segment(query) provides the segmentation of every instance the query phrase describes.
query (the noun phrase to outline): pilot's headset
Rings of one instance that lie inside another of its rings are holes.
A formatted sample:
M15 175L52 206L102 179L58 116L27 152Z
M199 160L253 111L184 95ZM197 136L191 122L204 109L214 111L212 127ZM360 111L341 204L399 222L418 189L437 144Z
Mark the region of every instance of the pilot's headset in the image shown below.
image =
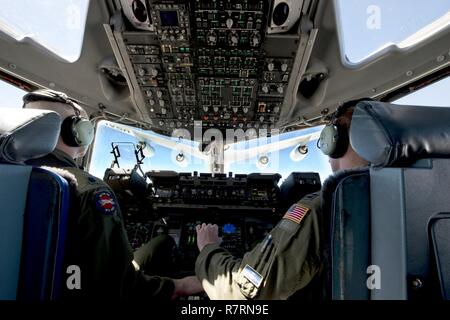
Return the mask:
M64 93L52 90L44 89L40 89L26 94L23 98L24 105L30 102L39 101L59 102L71 106L75 112L75 114L64 119L61 126L61 136L65 144L72 147L81 147L90 145L94 138L94 127L89 120L81 116L80 108L76 100L70 98Z
M349 140L348 129L345 125L341 124L337 121L341 116L345 114L347 110L351 108L356 106L359 102L366 101L375 101L370 98L361 98L363 99L352 100L347 102L340 106L332 116L331 120L323 129L320 135L317 145L320 150L326 155L330 157L335 159L340 158L345 154L348 148L349 144Z

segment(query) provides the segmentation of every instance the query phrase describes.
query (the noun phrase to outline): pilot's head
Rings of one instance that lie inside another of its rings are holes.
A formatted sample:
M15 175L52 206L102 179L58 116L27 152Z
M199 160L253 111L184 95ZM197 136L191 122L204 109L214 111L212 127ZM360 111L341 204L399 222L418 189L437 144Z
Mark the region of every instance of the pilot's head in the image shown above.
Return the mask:
M358 102L371 100L373 99L367 98L349 101L339 107L333 116L331 122L322 130L319 142L319 146L322 152L327 155L333 172L340 170L351 169L367 166L369 163L358 155L351 146L349 139L349 133L351 121L354 109Z
M94 135L94 127L88 119L88 115L84 109L73 99L69 98L66 94L56 91L44 89L40 89L26 94L23 98L24 108L47 110L55 111L60 115L62 120L61 132L56 149L64 152L75 159L84 156L89 146L92 142Z

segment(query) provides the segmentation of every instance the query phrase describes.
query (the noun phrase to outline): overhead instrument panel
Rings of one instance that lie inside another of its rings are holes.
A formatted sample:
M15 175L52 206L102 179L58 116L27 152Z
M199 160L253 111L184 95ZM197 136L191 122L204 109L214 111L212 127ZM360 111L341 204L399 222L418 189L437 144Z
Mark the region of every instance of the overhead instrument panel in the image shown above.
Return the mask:
M298 33L284 34L279 33L290 31L285 26L293 27L300 18L301 1L286 1L281 5L284 16L280 19L280 1L260 0L199 0L165 1L121 0L122 13L126 18L122 26L114 28L116 59L122 60L135 103L145 119L155 128L168 133L177 128L193 129L195 121L201 121L204 128L231 129L273 129L279 118L292 72L298 43ZM274 13L276 21L283 20L283 28L274 31Z

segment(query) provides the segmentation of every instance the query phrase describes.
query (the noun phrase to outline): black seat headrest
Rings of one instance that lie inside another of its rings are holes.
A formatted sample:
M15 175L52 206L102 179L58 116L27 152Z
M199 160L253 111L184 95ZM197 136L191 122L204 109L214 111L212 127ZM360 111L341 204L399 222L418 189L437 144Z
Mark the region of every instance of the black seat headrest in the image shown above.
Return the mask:
M407 106L371 101L365 101L358 103L353 114L350 130L350 142L356 153L376 167L383 167L408 165L420 159L429 158L443 158L450 157L450 108L437 107Z
M28 160L41 157L53 151L56 146L60 134L61 118L56 112L44 110L9 108L0 108L0 161L12 163L22 163Z

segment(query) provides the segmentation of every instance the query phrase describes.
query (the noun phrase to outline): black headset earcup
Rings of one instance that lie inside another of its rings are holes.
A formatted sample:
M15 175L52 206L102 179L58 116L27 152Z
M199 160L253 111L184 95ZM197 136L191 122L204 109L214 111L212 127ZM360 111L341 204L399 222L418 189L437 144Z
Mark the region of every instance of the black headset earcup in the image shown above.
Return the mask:
M342 126L338 124L329 124L322 130L318 144L320 149L323 153L331 158L339 158L343 156L347 150L348 146L348 135L346 129Z
M330 157L335 159L340 158L344 156L348 148L349 144L349 140L348 136L347 129L341 125L337 124L335 126L337 130L337 134L336 145L335 149L333 153L329 155Z
M76 116L69 116L63 120L61 127L61 136L65 144L72 147L77 147L80 145L79 144L74 133L74 128L76 124L78 117Z

